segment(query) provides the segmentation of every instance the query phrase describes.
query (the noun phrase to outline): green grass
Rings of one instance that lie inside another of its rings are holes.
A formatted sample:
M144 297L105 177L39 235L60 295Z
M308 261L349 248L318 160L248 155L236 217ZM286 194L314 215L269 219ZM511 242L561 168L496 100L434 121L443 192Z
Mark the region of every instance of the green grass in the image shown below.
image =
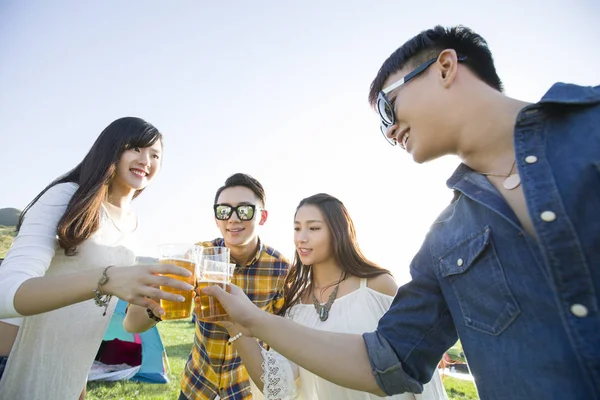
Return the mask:
M474 384L470 381L457 379L447 376L443 380L443 384L447 392L448 396L450 400L476 400L479 398Z
M166 400L177 399L179 394L179 381L192 346L194 333L194 325L187 320L179 321L166 321L158 324L158 328L168 355L171 370L169 374L170 383L166 384L149 384L126 381L112 382L88 382L86 400L129 400L133 399L140 400ZM474 384L469 381L464 381L446 376L442 381L447 391L450 400L478 400Z
M180 389L179 382L186 362L192 348L194 333L194 325L187 320L165 321L158 324L158 328L169 359L170 369L168 384L150 384L126 381L113 382L90 382L87 386L86 399L95 400L99 399L124 400L138 399L143 400L169 400L178 398Z
M466 359L461 355L463 352L462 344L458 341L457 341L454 346L451 347L447 352L451 359L465 363Z
M12 244L16 235L15 226L8 226L10 227L0 225L0 258L4 258L8 250Z
M166 400L177 399L179 394L179 381L192 346L194 334L194 325L187 320L165 321L157 325L169 359L170 368L168 384L148 384L128 381L110 382L90 382L87 386L86 399L91 400ZM469 381L465 381L446 376L442 381L450 400L477 400L478 398L474 384ZM0 258L4 257L16 235L14 227L0 226ZM464 358L459 356L462 351L462 345L458 341L448 352L452 358L464 361Z

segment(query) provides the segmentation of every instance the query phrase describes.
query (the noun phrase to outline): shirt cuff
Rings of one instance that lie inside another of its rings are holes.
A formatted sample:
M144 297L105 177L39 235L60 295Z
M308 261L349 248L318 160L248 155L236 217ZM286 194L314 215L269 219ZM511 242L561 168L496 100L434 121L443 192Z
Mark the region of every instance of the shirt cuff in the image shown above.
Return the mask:
M24 273L20 273L13 276L0 278L0 292L2 292L0 304L0 318L4 319L11 318L19 318L24 316L17 312L14 306L14 298L18 290L23 283L31 277Z
M377 331L363 334L363 339L365 343L373 374L379 387L389 396L396 394L408 392L418 394L423 392L423 385L418 381L409 376L404 370L401 362L389 342L379 333Z

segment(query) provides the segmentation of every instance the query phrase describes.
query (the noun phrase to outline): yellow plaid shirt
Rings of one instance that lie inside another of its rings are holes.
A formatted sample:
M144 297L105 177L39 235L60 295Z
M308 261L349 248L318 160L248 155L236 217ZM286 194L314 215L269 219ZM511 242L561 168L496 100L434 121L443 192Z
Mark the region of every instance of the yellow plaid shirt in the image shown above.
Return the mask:
M252 399L248 374L242 363L241 359L234 350L234 346L228 346L229 335L225 329L215 324L197 321L195 332L194 345L185 367L181 382L181 397L189 400L210 399L228 399L243 400ZM283 305L282 289L290 264L279 252L268 246L264 245L259 241L259 248L254 258L245 266L236 265L232 279L232 283L240 287L257 306L269 312ZM223 238L219 238L212 241L197 243L206 247L217 246L225 246Z

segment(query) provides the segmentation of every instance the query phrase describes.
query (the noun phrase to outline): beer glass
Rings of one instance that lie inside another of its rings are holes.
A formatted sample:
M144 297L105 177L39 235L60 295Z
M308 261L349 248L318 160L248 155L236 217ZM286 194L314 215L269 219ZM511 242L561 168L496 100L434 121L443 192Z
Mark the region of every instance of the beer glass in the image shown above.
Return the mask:
M235 264L230 263L230 253L228 248L224 247L205 247L203 251L196 275L197 277L198 298L195 307L195 312L197 319L206 322L215 322L228 320L227 313L216 298L202 294L201 289L209 286L218 285L227 291L227 286L230 282L235 268Z
M176 244L166 244L159 246L159 263L175 265L189 270L193 275L189 277L185 277L173 275L165 275L185 282L193 286L195 283L197 266L202 253L203 247L195 245L174 243ZM185 299L183 302L171 301L161 299L160 303L165 312L161 319L166 320L181 319L191 317L194 290L185 291L165 286L160 286L161 290L183 296Z

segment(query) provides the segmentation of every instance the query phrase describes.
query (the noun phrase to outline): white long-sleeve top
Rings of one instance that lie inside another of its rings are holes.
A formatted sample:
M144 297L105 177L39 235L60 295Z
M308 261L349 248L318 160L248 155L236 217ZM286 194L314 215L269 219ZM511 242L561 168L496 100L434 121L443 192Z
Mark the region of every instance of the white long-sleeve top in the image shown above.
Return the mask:
M117 299L113 299L106 315L102 316L104 309L96 306L93 299L42 314L24 317L0 383L0 399L23 399L76 400L85 386L88 374L115 306ZM135 263L131 234L121 232L102 207L100 229L78 247L76 256L66 256L63 249L58 246L57 236L57 225L77 187L73 182L57 185L48 190L29 210L19 232L0 269L0 318L19 316L14 307L14 295L22 283L31 278L46 276L59 276L94 268L130 265ZM40 292L38 301L44 301L44 293Z
M31 207L21 228L0 269L0 318L20 317L14 306L14 295L23 282L31 278L44 276L58 247L56 238L58 222L64 213L71 198L77 189L77 185L73 183L59 184L51 188Z

